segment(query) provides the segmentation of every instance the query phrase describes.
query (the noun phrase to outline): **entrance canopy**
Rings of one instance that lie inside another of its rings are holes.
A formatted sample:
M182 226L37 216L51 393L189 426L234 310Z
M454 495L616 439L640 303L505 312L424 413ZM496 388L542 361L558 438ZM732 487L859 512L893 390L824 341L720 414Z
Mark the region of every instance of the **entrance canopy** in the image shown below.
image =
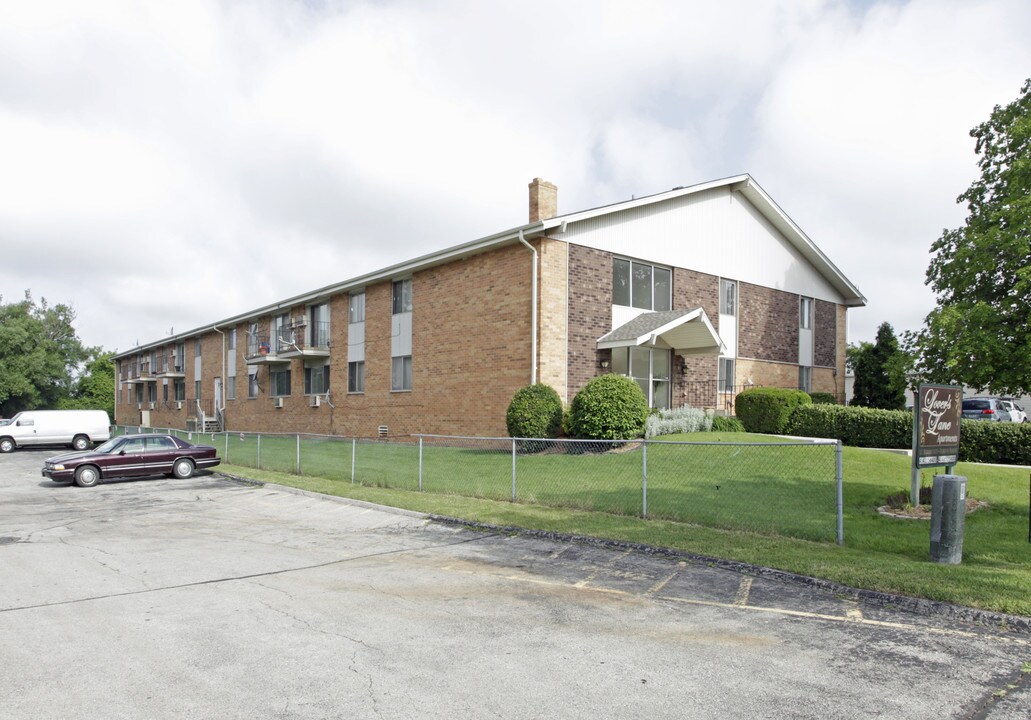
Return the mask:
M608 349L628 347L648 347L670 349L681 356L704 355L716 355L726 351L726 347L701 307L695 309L654 312L646 312L604 335L597 342L598 349Z

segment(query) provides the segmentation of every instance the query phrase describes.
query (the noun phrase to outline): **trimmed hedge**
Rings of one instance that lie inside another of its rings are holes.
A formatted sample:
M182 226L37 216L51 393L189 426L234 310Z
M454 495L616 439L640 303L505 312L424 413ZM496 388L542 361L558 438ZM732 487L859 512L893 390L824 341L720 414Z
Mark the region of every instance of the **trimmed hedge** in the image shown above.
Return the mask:
M850 446L895 449L908 449L912 447L912 411L884 410L854 406L810 405L795 408L787 425L787 433L800 436L837 439ZM1031 424L1002 423L972 420L960 420L960 461L1024 465L1031 465Z
M509 405L506 415L506 425L510 437L529 438L553 438L558 436L562 428L563 407L560 397L553 388L545 384L539 383L519 389L514 395Z
M912 443L912 413L907 411L885 410L862 407L819 404L797 407L787 423L786 432L792 435L837 439L850 446L857 447L890 448L909 448Z
M610 373L593 378L578 392L571 403L567 429L576 438L612 440L637 438L642 436L649 411L647 401L638 384L630 378Z
M759 387L748 389L738 394L735 401L735 414L748 432L775 434L781 434L785 432L787 424L793 410L800 405L810 405L812 401L809 395L803 391L779 388Z

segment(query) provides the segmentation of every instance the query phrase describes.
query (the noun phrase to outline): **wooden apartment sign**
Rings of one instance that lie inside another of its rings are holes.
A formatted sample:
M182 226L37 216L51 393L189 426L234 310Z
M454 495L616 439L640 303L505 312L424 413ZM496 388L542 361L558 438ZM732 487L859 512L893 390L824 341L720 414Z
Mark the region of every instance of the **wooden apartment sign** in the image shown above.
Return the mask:
M954 466L958 460L960 437L960 424L962 400L962 387L954 385L927 385L921 384L916 391L916 403L914 409L914 446L913 451L914 467Z

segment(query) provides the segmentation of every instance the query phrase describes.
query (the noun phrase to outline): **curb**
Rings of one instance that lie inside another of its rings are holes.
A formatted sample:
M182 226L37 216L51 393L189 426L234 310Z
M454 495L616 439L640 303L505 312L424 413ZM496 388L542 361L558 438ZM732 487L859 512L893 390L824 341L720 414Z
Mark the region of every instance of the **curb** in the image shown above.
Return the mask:
M1019 616L976 609L944 602L850 587L831 581L766 567L658 546L512 526L502 526L391 507L354 499L335 496L219 473L224 479L243 485L258 487L269 487L275 490L408 517L423 519L446 525L471 529L614 549L635 551L643 554L682 560L743 574L826 591L877 607L899 609L923 616L950 619L1006 631L1031 634L1031 617Z

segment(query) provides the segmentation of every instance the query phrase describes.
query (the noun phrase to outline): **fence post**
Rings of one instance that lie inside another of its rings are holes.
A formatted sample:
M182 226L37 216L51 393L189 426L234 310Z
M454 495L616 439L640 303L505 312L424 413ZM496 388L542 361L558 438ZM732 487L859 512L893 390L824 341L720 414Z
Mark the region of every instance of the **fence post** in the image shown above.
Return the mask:
M261 442L262 434L258 432L257 437L257 469L261 469Z
M352 437L352 446L351 469L351 483L354 484L355 480L355 467L356 445L356 437Z
M643 494L642 505L642 517L647 519L647 441L645 440L642 445L642 463L643 481L642 490Z
M421 435L419 438L419 465L418 488L420 492L423 490L423 438Z
M843 480L842 443L840 439L836 442L836 474L837 496L837 545L843 545Z
M225 444L224 461L228 463L229 461L229 434L227 430L225 433Z
M296 474L301 475L301 466L300 443L300 432L296 436L296 464L295 468Z
M512 502L516 502L516 496L517 492L516 487L516 441L513 437L512 442L512 491L511 496Z

